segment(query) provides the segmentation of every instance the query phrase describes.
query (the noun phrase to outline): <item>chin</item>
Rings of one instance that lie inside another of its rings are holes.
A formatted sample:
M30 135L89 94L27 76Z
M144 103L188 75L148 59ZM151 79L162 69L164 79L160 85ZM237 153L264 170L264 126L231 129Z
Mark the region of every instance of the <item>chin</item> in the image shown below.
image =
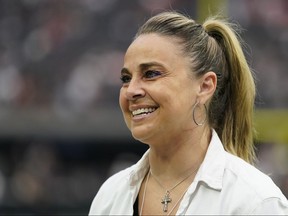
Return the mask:
M151 132L141 130L131 129L131 133L134 139L135 139L143 143L147 143L148 140L150 140L152 135Z
M131 130L131 133L134 139L141 141L143 138L144 136L145 135L140 132L138 132Z

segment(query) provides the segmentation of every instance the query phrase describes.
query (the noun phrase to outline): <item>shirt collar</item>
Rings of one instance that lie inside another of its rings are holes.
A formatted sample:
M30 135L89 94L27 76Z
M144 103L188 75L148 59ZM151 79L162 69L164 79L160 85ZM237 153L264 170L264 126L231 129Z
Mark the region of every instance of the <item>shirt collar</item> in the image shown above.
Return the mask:
M212 137L207 151L204 159L195 178L196 183L197 182L205 182L208 186L217 190L221 190L222 188L222 182L224 173L225 163L225 151L221 141L217 134L215 130L213 128L212 133Z
M144 178L148 171L150 166L149 163L149 157L148 159L149 152L150 150L148 149L144 154L140 160L134 165L133 165L134 167L132 168L129 176L130 186L135 186L140 184Z
M225 161L225 151L223 147L222 143L215 130L213 128L212 133L212 137L207 151L204 159L199 169L195 178L195 182L205 182L208 186L217 190L222 190L222 181L224 173ZM143 156L134 166L131 170L129 177L130 185L131 186L139 185L142 181L147 173L149 169L149 160L148 156L150 150L148 149Z

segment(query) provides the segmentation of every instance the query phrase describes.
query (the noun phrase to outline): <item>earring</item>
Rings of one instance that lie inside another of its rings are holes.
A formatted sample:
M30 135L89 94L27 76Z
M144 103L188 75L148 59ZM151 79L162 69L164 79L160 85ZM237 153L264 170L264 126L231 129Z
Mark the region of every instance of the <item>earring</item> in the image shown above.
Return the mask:
M205 113L205 117L203 121L199 123L196 121L195 116L195 110L196 108L199 104L198 100L193 107L193 110L192 115L194 123L198 126L200 126L204 125L207 119L207 114L208 116L207 111L208 113L206 105L204 103Z

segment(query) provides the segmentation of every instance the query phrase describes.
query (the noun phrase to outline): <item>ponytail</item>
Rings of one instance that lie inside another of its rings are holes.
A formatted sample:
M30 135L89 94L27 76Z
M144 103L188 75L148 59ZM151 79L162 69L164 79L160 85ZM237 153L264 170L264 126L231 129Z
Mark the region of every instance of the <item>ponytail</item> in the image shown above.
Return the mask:
M209 114L212 116L211 123L216 123L215 128L221 139L225 149L233 154L237 155L250 163L255 159L255 155L253 141L254 130L253 127L253 117L255 93L255 85L251 71L248 65L236 33L227 22L211 18L204 22L203 27L209 36L217 42L223 53L226 61L226 80L221 87L221 83L218 90L219 93L214 95L209 107ZM213 113L220 113L213 107L217 108L219 103L224 103L225 105L222 111L222 115L218 115L218 119L213 122Z

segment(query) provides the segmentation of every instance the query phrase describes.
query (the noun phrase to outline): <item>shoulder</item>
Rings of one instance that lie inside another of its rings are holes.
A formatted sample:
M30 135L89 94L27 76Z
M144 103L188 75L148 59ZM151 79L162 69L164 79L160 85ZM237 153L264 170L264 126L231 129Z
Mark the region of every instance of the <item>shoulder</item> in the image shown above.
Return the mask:
M124 193L128 193L129 189L129 182L130 174L133 170L133 166L130 167L115 174L110 177L103 183L98 192L94 198L91 205L89 214L109 214L111 209L112 202L116 195L116 194L120 195Z
M119 184L122 185L124 185L129 184L129 180L128 182L131 173L133 170L134 165L129 167L114 174L107 179L102 185L99 190L99 192L107 190L110 190L115 188L119 188Z
M133 214L133 203L137 196L139 188L143 179L148 171L149 167L148 155L149 151L147 151L137 163L115 174L110 177L103 183L95 197L90 208L89 215L116 215L114 214L123 215L131 215L131 211Z
M267 175L255 167L240 158L233 155L227 152L226 157L226 164L224 174L223 182L223 186L229 187L233 189L239 195L246 201L251 199L251 204L254 203L254 206L260 206L270 202L276 202L283 203L287 207L288 203L286 197L282 193L278 186L274 183L270 176Z
M103 183L98 192L97 195L101 194L102 198L104 194L111 194L106 192L113 191L117 191L123 187L128 186L129 186L129 181L130 175L133 169L134 165L123 170L118 172L111 176Z

